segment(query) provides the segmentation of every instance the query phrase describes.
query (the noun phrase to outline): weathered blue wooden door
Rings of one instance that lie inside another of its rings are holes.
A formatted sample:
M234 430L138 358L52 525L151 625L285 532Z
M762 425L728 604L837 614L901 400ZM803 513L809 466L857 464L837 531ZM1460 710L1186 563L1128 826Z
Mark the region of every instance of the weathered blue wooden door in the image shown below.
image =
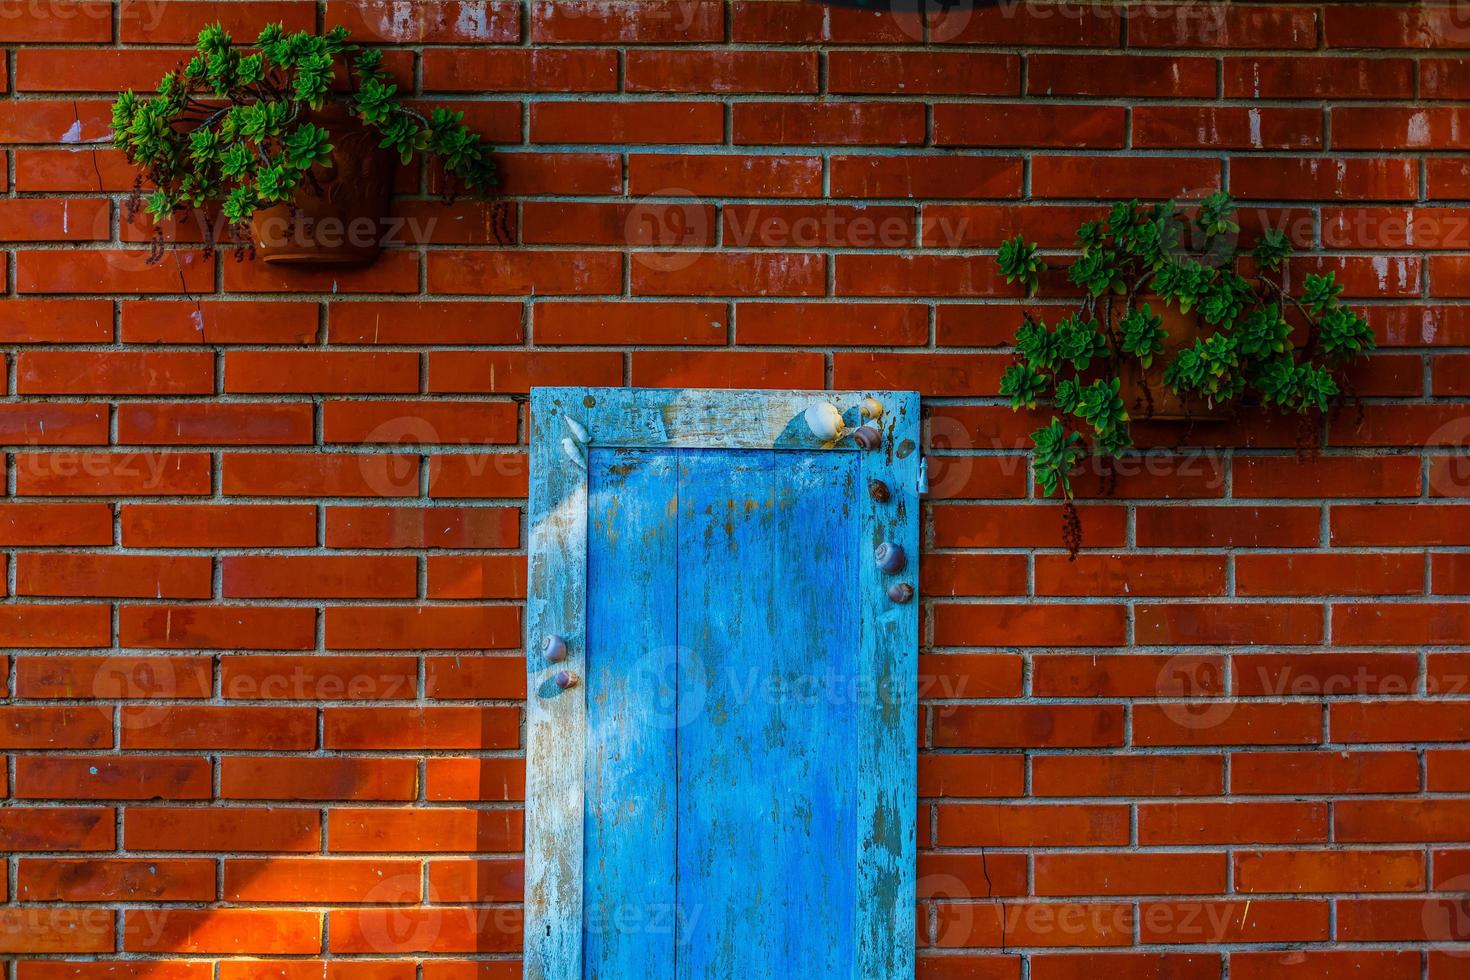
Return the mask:
M822 394L741 395L775 402L775 416L748 431L712 430L695 394L725 405L735 394L552 389L533 398L533 453L550 487L533 487L532 569L528 645L530 693L526 976L597 980L728 980L799 975L815 980L912 976L915 604L890 588L915 583L915 568L877 568L873 548L886 541L916 552L917 399L887 393L880 447L863 452L848 440L822 443L802 422L801 410Z

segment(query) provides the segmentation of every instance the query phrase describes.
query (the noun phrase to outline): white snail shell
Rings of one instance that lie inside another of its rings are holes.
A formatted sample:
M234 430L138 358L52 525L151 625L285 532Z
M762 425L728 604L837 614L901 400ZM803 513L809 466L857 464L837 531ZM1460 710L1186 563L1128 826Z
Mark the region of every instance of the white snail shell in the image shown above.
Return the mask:
M876 420L882 417L884 411L884 407L881 401L875 398L868 397L864 399L861 404L860 413L863 418L869 420Z
M823 401L812 404L804 413L805 421L814 435L823 442L832 442L841 437L844 432L844 425L842 415L835 406L829 402Z

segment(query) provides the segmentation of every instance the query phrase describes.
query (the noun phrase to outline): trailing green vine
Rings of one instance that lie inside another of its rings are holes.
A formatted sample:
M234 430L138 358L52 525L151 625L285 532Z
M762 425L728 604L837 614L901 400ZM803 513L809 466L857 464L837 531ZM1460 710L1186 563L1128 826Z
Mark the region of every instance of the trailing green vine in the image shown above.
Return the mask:
M1226 193L1204 199L1193 218L1172 202L1148 206L1135 201L1116 203L1104 218L1082 224L1077 233L1078 256L1067 269L1067 279L1083 291L1077 309L1051 327L1028 316L1015 335L1016 361L1004 374L1000 389L1016 411L1049 403L1056 413L1048 425L1032 433L1034 481L1045 496L1064 495L1070 528L1076 524L1071 477L1089 457L1106 464L1124 455L1133 444L1130 415L1123 394L1124 369L1141 381L1148 415L1155 401L1145 378L1170 345L1158 304L1196 317L1210 332L1174 352L1163 365L1162 384L1186 405L1212 407L1247 400L1302 419L1311 426L1338 403L1345 391L1344 368L1375 347L1373 332L1362 316L1342 305L1335 274L1305 276L1298 295L1286 288L1285 269L1292 247L1284 232L1270 228L1248 253L1239 249L1234 203ZM1036 247L1018 236L1001 244L996 258L1004 278L1035 296L1047 267ZM1081 539L1069 531L1067 543L1074 556Z
M288 34L279 23L263 29L252 52L242 51L219 23L200 32L194 57L161 80L155 98L140 97L128 90L112 106L113 142L140 171L134 190L135 202L141 197L144 180L155 187L143 204L158 223L181 212L219 202L234 241L248 240L247 224L257 211L290 200L299 186L312 180L311 168L331 166L332 143L326 130L308 116L337 98L380 136L380 146L394 151L405 164L421 153L433 154L462 189L484 194L496 185L496 168L488 146L463 124L463 113L440 108L424 115L406 106L382 64L381 52L351 44L346 29L337 27L320 36L309 32ZM334 94L339 64L347 64L348 93Z

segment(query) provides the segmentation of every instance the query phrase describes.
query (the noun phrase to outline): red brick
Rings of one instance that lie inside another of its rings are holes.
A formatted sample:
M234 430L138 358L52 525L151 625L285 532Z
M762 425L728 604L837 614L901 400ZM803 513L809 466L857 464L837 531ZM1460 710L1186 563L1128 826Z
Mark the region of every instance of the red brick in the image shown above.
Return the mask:
M1125 642L1126 627L1124 607L1114 605L987 605L945 603L934 606L933 641L936 646L964 647L1019 646L1081 646L1094 647L1117 646Z
M418 0L410 7L395 6L392 0L328 0L324 26L342 25L349 29L356 40L406 44L442 44L465 43L495 44L514 43L520 40L520 4L515 0Z
M355 507L333 507L328 509L326 523L326 545L333 548L514 548L519 542L519 512L510 508L466 508L444 507L423 508Z
M1282 752L1238 753L1231 756L1231 792L1238 794L1265 795L1411 793L1420 789L1417 760L1411 752L1383 752L1334 751L1330 752Z
M608 252L556 252L454 251L433 251L428 262L428 284L431 292L450 294L479 294L489 292L498 295L568 295L617 292L621 280L622 260L619 254Z
M1232 507L1176 507L1147 509L1138 511L1137 542L1140 547L1313 547L1320 542L1320 511L1310 507Z
M42 699L74 699L84 694L96 699L166 698L207 698L212 688L212 670L206 657L50 655L18 658L16 662L16 693L20 697Z
M438 303L366 301L335 303L329 306L329 341L334 344L519 344L525 335L522 326L522 305L518 302L477 302L473 301Z
M463 556L430 556L427 561L428 584L427 594L430 598L451 599L491 599L524 598L526 594L526 563L523 557L515 555L467 555Z
M933 514L933 544L938 547L1025 548L1063 548L1061 508L1053 504L1022 504L1005 506L986 505L982 506L949 505L935 507ZM1121 508L1084 504L1077 509L1085 529L1086 547L1122 547L1126 513Z
M640 196L680 196L675 191L684 191L691 195L757 197L813 197L821 195L821 158L778 155L684 155L628 154L629 193Z
M919 797L961 797L966 798L1019 796L1023 793L1025 780L1024 763L1017 755L979 755L946 753L942 755L921 754L919 762Z
M73 143L105 140L108 134L108 102L93 100L33 100L22 103L9 101L0 106L0 143ZM145 257L144 253L134 253L140 264ZM60 258L60 253L51 253L53 258ZM47 253L29 253L33 255L43 255Z
M1410 59L1335 57L1227 57L1224 61L1224 94L1231 98L1274 99L1330 98L1334 100L1411 98L1413 94L1413 63Z
M1033 662L1032 690L1038 696L1096 698L1213 697L1225 694L1227 668L1223 657L1212 654L1151 655L1131 653L1126 655L1054 655L1038 658Z
M17 898L32 902L79 902L120 901L140 902L211 901L215 900L215 863L211 860L173 859L23 859L18 864Z
M23 351L17 357L17 392L21 394L67 394L186 395L210 394L214 393L213 354L186 352L120 352L88 353L52 351Z
M112 543L112 508L106 504L14 504L0 504L0 544L14 546L108 545Z
M519 700L526 696L526 675L524 662L520 657L494 656L469 657L436 657L426 659L426 696L438 700L460 700L489 698Z
M1412 842L1453 841L1463 838L1465 828L1470 822L1470 807L1462 800L1423 800L1377 801L1343 800L1336 804L1336 838L1345 842Z
M1332 634L1334 642L1359 645L1444 645L1470 642L1470 604L1442 604L1402 603L1388 604L1348 603L1334 606L1332 617Z
M732 108L732 143L748 145L819 145L823 144L889 146L920 145L925 140L925 115L923 106L911 103L850 102L834 103L762 103L738 102Z
M1318 109L1205 106L1138 106L1133 113L1134 146L1143 147L1210 147L1256 149L1320 149L1323 145L1323 115ZM1334 145L1338 145L1336 131L1334 125Z
M1333 48L1462 48L1468 46L1465 29L1457 10L1452 7L1403 7L1364 4L1346 8L1328 8L1324 18L1324 35L1327 46Z
M429 889L442 902L521 902L524 890L524 878L523 863L517 859L462 860L451 859L429 862Z
M192 506L135 504L122 507L122 542L124 546L183 547L308 547L316 543L316 507L308 505L202 505Z
M224 453L222 457L222 490L225 495L277 496L402 497L416 495L419 484L419 461L417 457L400 454L246 454Z
M518 647L522 640L519 609L508 606L393 607L350 606L326 609L326 645L328 649L354 650L359 649L477 649Z
M53 242L104 241L110 238L110 213L106 202L75 199L48 200L30 198L0 201L0 242Z
M1287 703L1251 703L1203 701L1190 704L1136 704L1133 716L1133 745L1144 746L1293 745L1321 744L1323 710L1319 705Z
M115 847L114 811L110 809L76 807L63 809L10 806L0 811L0 847L8 852L91 851L111 850Z
M1216 756L1151 755L1134 757L1069 755L1037 756L1032 759L1032 794L1039 797L1155 797L1220 795L1223 784L1223 762Z
M310 445L313 441L313 410L306 404L222 403L130 403L119 405L117 413L118 443L126 445Z
M121 303L121 340L131 344L300 344L314 342L318 331L317 304L304 302L257 302L253 301L199 302L164 300L136 300Z
M816 296L825 293L826 256L812 253L728 252L645 252L636 254L632 266L632 292L636 296Z
M1418 58L1421 94L1424 99L1438 99L1457 100L1464 99L1470 91L1464 78L1463 68L1464 58Z
M220 796L225 799L260 799L344 801L349 800L411 800L415 798L419 782L416 762L412 759L243 757L227 756L220 760Z
M208 759L180 757L157 758L92 756L88 757L17 757L14 794L17 799L118 800L180 799L207 800L212 797L211 768Z
M533 386L549 384L617 385L621 383L623 357L619 352L550 352L538 351L518 351L430 352L428 391L435 393L527 393Z
M18 595L59 596L106 596L156 598L208 598L211 594L211 561L208 557L47 554L30 552L16 555L16 591Z
M238 955L265 954L306 954L319 952L322 942L322 914L318 912L238 909L190 909L148 910L132 909L125 913L123 949L132 952Z
M1348 942L1395 942L1399 945L1416 942L1460 942L1463 938L1463 922L1458 918L1462 898L1428 898L1417 896L1412 898L1389 898L1346 900L1339 901L1338 936Z
M1256 844L1326 842L1328 833L1328 809L1324 803L1147 803L1138 806L1138 842L1143 845Z
M668 0L652 0L611 6L593 0L538 0L531 7L531 40L535 43L577 43L653 44L719 42L724 40L724 5L718 0L695 0L691 3Z
M73 648L104 647L110 643L110 609L104 605L54 605L26 604L0 606L0 648L45 647Z
M763 0L736 0L731 11L731 39L738 43L777 44L810 44L815 43L858 44L911 43L917 38L911 33L914 24L906 24L886 10L866 10L838 7L820 8L768 3Z
M684 303L567 302L541 304L536 307L534 330L539 345L722 345L726 344L728 319L726 305L717 303Z
M1321 653L1236 655L1232 660L1235 694L1244 696L1313 697L1318 696L1339 697L1352 694L1405 694L1416 687L1419 670L1417 659L1412 654L1334 652Z
M221 693L227 699L252 700L394 700L413 699L418 689L416 664L408 658L372 658L329 656L287 656L272 654L261 656L228 656L220 661Z
M605 153L535 152L507 153L495 155L503 193L524 194L553 193L561 195L582 195L620 192L622 185L622 169L619 155Z
M0 405L0 441L9 444L36 446L94 446L107 444L107 407L96 404L40 403Z
M907 52L833 51L828 56L828 91L835 93L870 94L954 95L977 96L986 95L1011 96L1020 95L1020 59L1014 55L962 52Z
M1024 104L980 106L943 103L934 107L934 143L939 146L959 146L1120 148L1124 145L1126 125L1123 108L1104 106L1029 105Z
M1234 857L1236 888L1245 893L1310 893L1423 891L1426 878L1424 854L1419 851L1271 851L1237 852Z
M433 757L426 762L427 787L424 798L437 801L524 800L525 768L520 760L492 757L463 758Z
M1035 888L1037 896L1068 897L1112 895L1212 895L1225 891L1229 863L1223 853L1159 853L1118 855L1112 854L1038 854L1035 859Z
M1234 951L1230 953L1230 975L1233 980L1336 980L1341 977L1370 976L1380 980L1417 980L1422 969L1418 951L1397 951L1315 950L1281 952L1258 952Z
M1238 197L1311 201L1316 200L1412 200L1418 196L1418 163L1406 159L1237 157L1230 160L1230 191Z
M1063 705L1007 706L956 705L933 711L933 744L938 747L1017 748L1075 748L1122 745L1123 740L1123 713L1120 706Z
M1138 914L1143 926L1140 931L1141 941L1149 943L1201 944L1273 943L1323 941L1331 935L1330 909L1327 902L1287 901L1254 899L1243 903L1239 901L1150 903L1140 905Z
M8 44L34 42L48 43L67 42L109 42L113 40L111 5L98 5L87 0L57 0L38 7L24 6L13 8L0 24L0 42Z
M1306 604L1262 604L1230 603L1182 604L1147 604L1136 607L1135 641L1146 644L1316 644L1323 637L1323 614L1320 607Z
M224 852L254 851L275 852L316 852L320 841L320 815L315 809L289 808L216 808L132 807L124 814L124 847L136 851L183 851Z
M253 649L307 649L313 641L315 611L307 608L275 608L232 606L133 605L121 607L119 611L120 640L123 645L152 648Z
M1069 954L1044 954L1031 957L1031 980L1091 980L1101 975L1120 980L1160 980L1166 976L1170 980L1220 980L1222 975L1219 957L1213 953L1187 954L1145 953L1073 953Z
M198 293L213 290L214 260L204 258L199 252L171 251L168 262L151 265L147 262L148 251L135 249L87 250L68 249L64 251L15 251L16 291L20 293L106 293L135 294L158 293Z
M116 945L114 919L116 913L85 909L23 907L5 909L0 915L0 952L11 954L67 954L112 953ZM32 977L31 971L25 970L27 977Z
M35 48L15 52L16 92L68 92L113 93L125 90L150 90L156 87L159 79L181 65L185 60L177 50L112 50L93 48Z
M247 749L278 750L311 748L315 743L314 709L299 708L175 705L163 712L151 706L125 707L122 712L123 744L125 748L180 749Z
M632 383L638 387L820 389L823 385L825 367L823 355L816 353L777 353L714 351L691 351L669 352L637 351L632 354Z
M9 299L6 305L6 316L0 324L0 341L16 344L43 343L110 343L113 337L112 318L113 303L108 300L29 300Z
M1315 9L1298 7L1230 7L1217 5L1195 8L1159 8L1141 5L1129 9L1129 45L1139 47L1192 47L1305 49L1316 47L1317 15Z
M561 144L714 144L724 140L724 114L720 105L707 102L660 102L608 103L600 106L596 113L589 113L581 102L539 102L530 106L530 133L532 143Z
M520 712L518 708L500 707L356 708L324 708L324 746L329 749L370 750L374 749L453 750L513 749L519 745Z
M423 82L425 92L612 92L617 90L617 53L610 50L486 49L463 48L459 49L429 49L423 53Z
M332 810L328 819L328 847L331 852L352 853L490 852L519 850L523 837L523 817L520 811L500 809L469 809L438 807L415 809L356 808Z
M103 749L112 747L113 712L109 706L68 707L0 705L0 749Z
M1019 159L1006 157L916 156L853 156L835 155L831 163L831 192L834 197L872 198L1016 198L1021 196L1021 163Z
M1204 596L1224 594L1226 580L1224 559L1211 556L1143 556L1120 554L1082 556L1073 561L1058 555L1036 555L1036 594L1063 596L1110 596L1122 594L1145 596Z
M656 50L627 52L625 72L627 91L701 93L813 93L818 89L818 55L814 52L757 51L697 51Z
M1040 96L1085 96L1211 98L1216 94L1215 63L1214 59L1199 57L1152 57L1112 55L1044 54L1030 54L1027 59L1027 93Z
M1237 595L1363 595L1422 594L1424 587L1424 561L1421 555L1385 553L1332 553L1328 554L1264 555L1241 555L1236 558Z
M225 355L224 391L228 392L257 393L390 393L417 392L419 385L419 356L414 353L370 353L327 351L237 351Z
M417 903L421 896L421 864L416 861L366 861L313 858L273 858L269 859L227 859L224 863L223 899L232 902L288 902L294 904L329 904L370 902L376 904Z
M1088 805L951 804L938 806L939 843L945 846L1051 847L1062 846L1116 846L1128 843L1128 808L1124 806Z

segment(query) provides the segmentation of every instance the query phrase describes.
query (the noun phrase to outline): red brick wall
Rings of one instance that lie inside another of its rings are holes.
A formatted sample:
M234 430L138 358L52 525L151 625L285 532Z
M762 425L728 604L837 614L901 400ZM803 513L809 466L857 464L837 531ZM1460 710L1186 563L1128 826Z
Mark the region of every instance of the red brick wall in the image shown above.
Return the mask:
M1463 506L1470 365L1470 120L1470 20L1454 5L963 6L924 34L912 19L788 3L234 2L3 0L0 33L9 60L0 110L6 395L0 402L10 484L0 515L10 597L0 607L3 673L0 941L13 980L132 978L219 980L404 980L518 976L525 393L532 384L915 387L927 397L936 496L927 510L921 785L921 975L932 980L1119 978L1460 978L1470 973L1470 699L1470 511ZM1159 425L1139 434L1160 449L1082 506L1087 550L1067 563L1056 504L1032 499L1020 448L1035 419L1017 418L993 396L1021 301L997 280L989 248L1013 232L1064 249L1078 221L1115 197L1195 195L1223 186L1246 201L1247 228L1283 221L1309 250L1296 269L1333 268L1378 327L1383 349L1356 377L1364 402L1323 427L1320 457L1298 460L1292 425L1255 416L1189 433ZM121 86L150 87L202 25L219 17L243 36L278 18L294 28L340 23L391 48L390 63L417 95L454 104L499 145L520 245L495 247L491 211L476 201L442 205L406 172L397 212L418 222L407 243L364 271L287 272L183 250L147 265L146 229L121 215L131 173L105 143L108 98Z

